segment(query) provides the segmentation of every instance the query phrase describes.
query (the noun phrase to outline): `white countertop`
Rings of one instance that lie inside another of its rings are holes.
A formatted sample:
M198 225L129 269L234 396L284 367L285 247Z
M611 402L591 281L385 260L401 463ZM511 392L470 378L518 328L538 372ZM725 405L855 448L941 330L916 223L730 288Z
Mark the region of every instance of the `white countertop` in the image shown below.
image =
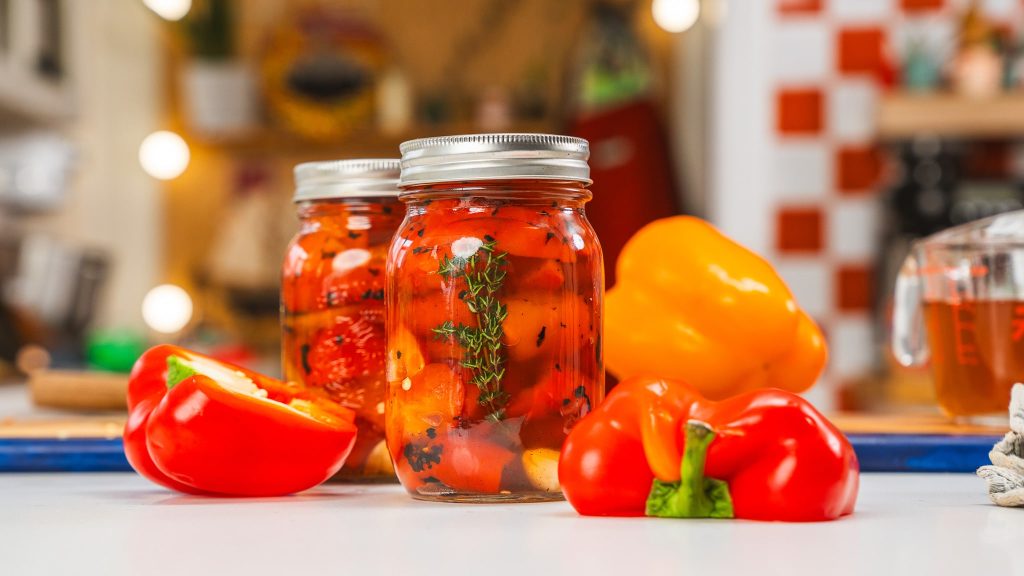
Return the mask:
M849 574L1024 574L1024 509L1002 509L988 503L983 481L971 475L864 474L856 516L831 523L791 524L717 520L616 519L578 517L567 503L503 505L439 504L413 501L397 486L326 485L301 495L286 498L239 500L184 496L161 490L134 474L0 474L0 574L21 576L38 574L183 575L413 574L538 576L548 574L639 576L672 575Z

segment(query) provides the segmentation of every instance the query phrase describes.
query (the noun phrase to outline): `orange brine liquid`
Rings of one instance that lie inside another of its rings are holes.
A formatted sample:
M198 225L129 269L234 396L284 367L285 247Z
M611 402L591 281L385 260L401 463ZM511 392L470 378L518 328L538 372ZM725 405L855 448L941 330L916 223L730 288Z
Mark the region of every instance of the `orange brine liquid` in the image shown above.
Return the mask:
M385 441L384 416L386 381L385 377L384 274L387 249L394 231L400 223L403 211L396 201L391 199L372 202L324 202L303 207L300 211L303 224L299 234L291 243L284 262L281 293L283 368L285 379L301 382L355 412L358 434L354 448L337 478L364 481L394 480L394 476Z

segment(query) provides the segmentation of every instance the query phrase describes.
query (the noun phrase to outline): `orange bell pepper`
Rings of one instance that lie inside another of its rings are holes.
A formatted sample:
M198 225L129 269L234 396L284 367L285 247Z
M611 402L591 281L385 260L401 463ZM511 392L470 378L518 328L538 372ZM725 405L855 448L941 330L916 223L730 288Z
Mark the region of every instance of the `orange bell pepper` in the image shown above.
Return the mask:
M617 263L617 284L606 294L605 355L608 369L620 379L645 375L687 381L709 399L720 400L755 388L773 387L799 393L813 386L827 362L827 347L821 332L812 319L797 306L790 290L768 262L725 236L708 223L695 217L679 216L653 221L634 235L623 249Z

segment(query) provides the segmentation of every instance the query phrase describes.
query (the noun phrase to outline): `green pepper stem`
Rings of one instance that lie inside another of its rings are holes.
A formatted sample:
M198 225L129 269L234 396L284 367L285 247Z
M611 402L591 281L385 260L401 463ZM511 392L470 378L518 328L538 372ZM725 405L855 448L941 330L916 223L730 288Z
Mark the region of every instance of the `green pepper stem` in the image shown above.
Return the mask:
M727 483L716 479L705 477L705 468L708 448L716 436L714 429L708 423L698 420L690 420L686 422L684 452L681 461L679 482L668 483L655 479L646 506L647 516L686 518L733 518L733 509Z
M166 386L169 390L186 379L196 374L196 370L185 360L175 355L169 355L166 360L168 368L166 382Z
M681 462L680 475L679 497L690 502L691 508L695 511L701 511L710 510L712 506L710 499L705 492L705 477L704 473L708 448L716 434L709 424L696 420L689 420L686 425L685 445L684 454Z

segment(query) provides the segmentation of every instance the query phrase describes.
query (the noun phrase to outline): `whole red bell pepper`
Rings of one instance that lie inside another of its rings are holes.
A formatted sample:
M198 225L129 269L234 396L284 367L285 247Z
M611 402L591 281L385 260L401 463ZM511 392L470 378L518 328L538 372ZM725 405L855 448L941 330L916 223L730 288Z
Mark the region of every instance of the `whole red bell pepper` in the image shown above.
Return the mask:
M634 378L621 382L594 411L575 426L565 441L559 464L559 478L565 496L581 515L613 516L716 517L790 521L827 521L853 512L858 490L859 466L850 442L804 398L778 389L755 390L717 402L706 400L693 388L681 382L648 378Z
M141 475L168 488L188 493L242 496L267 496L288 494L313 487L336 473L353 447L356 434L353 412L298 384L281 381L174 346L164 345L152 348L139 358L130 376L127 397L129 417L124 434L125 455L131 464Z

